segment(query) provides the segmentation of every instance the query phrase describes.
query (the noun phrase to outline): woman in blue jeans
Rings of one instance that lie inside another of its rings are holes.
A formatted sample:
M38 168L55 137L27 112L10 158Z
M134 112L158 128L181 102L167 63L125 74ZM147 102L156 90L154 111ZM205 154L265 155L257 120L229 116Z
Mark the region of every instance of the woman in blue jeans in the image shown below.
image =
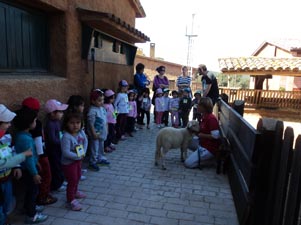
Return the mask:
M213 106L212 101L209 97L205 97L200 99L198 106L199 107L199 111L202 115L200 121L200 133L198 134L199 140L199 145L197 150L188 156L184 163L187 168L193 168L198 167L199 163L203 161L209 160L213 158L220 145L220 139L219 127L217 118L213 115L212 110L213 112Z

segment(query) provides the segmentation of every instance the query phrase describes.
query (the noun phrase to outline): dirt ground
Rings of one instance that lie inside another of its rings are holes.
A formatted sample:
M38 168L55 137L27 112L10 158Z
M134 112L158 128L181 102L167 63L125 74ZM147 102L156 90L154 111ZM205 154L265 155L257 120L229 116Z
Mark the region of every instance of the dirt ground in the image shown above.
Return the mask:
M284 130L287 127L292 127L294 129L295 139L299 136L297 135L301 135L301 124L300 122L296 122L288 121L291 119L287 118L287 120L280 119L278 120L282 120L284 123ZM243 117L254 127L256 128L258 120L263 117L257 113L245 113ZM275 119L277 119L276 117Z

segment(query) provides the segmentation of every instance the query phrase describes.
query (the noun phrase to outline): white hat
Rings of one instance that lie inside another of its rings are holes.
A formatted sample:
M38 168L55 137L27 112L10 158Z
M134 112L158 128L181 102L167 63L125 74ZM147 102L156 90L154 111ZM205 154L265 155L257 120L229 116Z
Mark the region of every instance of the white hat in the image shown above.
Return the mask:
M0 105L0 121L3 122L9 122L13 120L16 115L16 114L10 111L5 105L1 104Z

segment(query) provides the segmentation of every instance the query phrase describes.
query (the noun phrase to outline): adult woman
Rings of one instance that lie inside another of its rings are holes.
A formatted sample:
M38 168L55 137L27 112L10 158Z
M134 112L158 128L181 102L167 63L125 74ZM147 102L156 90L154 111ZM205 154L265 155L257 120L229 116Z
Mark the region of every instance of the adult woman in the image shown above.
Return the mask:
M161 88L163 90L165 88L169 88L169 81L167 77L165 75L166 68L163 66L159 66L156 70L158 73L158 75L156 75L153 81L153 89L154 93L158 88Z
M181 91L186 88L189 88L190 91L191 82L191 78L188 74L188 70L187 66L183 66L182 69L182 74L179 76L178 77L176 83L177 88L178 86L178 91Z
M198 134L199 140L199 146L197 150L191 154L189 156L184 162L186 167L190 168L194 168L198 166L202 162L213 158L220 145L220 137L218 121L216 117L212 114L213 106L212 101L209 97L205 97L200 99L198 106L199 107L199 111L202 115L200 122L200 133Z
M167 77L166 78L165 73L166 69L165 66L159 66L156 70L158 73L159 74L155 76L153 82L153 89L152 87L153 93L152 104L155 105L156 91L159 87L160 88L163 90L165 88L169 88L169 81ZM155 107L154 110L154 121L156 118Z

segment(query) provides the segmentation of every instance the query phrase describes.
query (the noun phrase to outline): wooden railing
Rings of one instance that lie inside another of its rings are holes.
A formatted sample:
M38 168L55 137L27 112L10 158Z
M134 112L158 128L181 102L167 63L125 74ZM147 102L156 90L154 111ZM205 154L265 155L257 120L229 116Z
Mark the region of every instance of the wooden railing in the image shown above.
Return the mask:
M220 88L220 94L224 93L228 95L229 99L229 103L233 103L236 100L245 100L245 107L264 108L276 108L297 109L301 109L301 91L287 91L265 90L243 89L238 89Z

